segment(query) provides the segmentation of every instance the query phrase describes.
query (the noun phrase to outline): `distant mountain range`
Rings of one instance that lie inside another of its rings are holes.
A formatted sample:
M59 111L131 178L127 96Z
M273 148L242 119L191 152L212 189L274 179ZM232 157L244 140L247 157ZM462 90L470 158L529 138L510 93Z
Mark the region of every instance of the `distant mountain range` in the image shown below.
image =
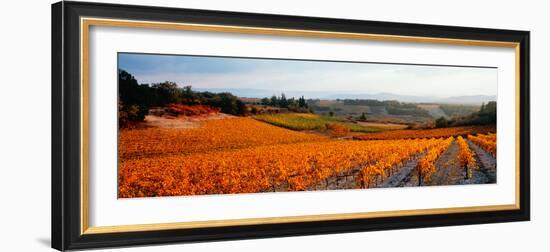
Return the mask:
M455 96L443 98L430 96L420 96L402 95L390 93L362 94L358 94L338 93L322 91L284 91L287 98L304 96L307 99L327 99L331 100L340 99L360 99L389 100L396 100L401 102L418 103L438 103L461 104L476 104L486 103L490 101L496 101L496 95L482 95L460 96ZM229 92L239 97L256 98L270 97L274 95L280 96L282 92L278 91L258 89L239 89L207 88L193 88L194 90L201 91L208 91L217 93L222 92Z
M438 103L461 104L477 104L486 103L490 101L496 101L496 96L492 95L482 95L460 96L455 96L443 98L438 97L426 96L419 96L401 95L389 93L379 93L377 94L356 94L348 95L344 94L332 95L328 98L337 99L364 99L387 100L396 100L401 102L420 103Z

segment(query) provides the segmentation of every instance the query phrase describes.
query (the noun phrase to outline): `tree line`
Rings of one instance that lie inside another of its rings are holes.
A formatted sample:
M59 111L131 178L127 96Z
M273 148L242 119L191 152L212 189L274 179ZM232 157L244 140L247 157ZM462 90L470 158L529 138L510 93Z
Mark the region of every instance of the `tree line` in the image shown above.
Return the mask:
M193 91L191 86L187 86L180 88L176 83L168 81L160 83L150 84L140 84L136 78L125 70L119 69L118 74L118 101L119 125L123 126L132 121L143 121L148 112L150 107L164 107L171 103L190 105L204 105L219 108L221 112L234 115L242 115L246 113L246 105L235 96L228 92L218 93Z
M271 98L265 97L260 100L260 104L262 105L288 109L290 111L307 113L308 112L313 112L309 108L308 103L303 95L297 99L293 98L287 98L283 92L280 96L273 95Z
M460 116L454 117L450 119L443 117L438 118L435 122L435 126L438 128L453 126L478 125L485 125L496 124L497 120L497 105L496 101L491 101L486 104L483 102L478 111L466 116Z

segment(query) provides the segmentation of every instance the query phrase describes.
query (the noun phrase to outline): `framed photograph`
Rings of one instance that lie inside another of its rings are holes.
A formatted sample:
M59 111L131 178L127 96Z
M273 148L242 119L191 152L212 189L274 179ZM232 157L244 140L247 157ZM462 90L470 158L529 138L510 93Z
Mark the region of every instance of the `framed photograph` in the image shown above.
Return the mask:
M60 2L52 5L52 248L63 250L164 243L258 238L517 221L528 221L530 216L529 139L529 31L521 31L245 13L92 3Z

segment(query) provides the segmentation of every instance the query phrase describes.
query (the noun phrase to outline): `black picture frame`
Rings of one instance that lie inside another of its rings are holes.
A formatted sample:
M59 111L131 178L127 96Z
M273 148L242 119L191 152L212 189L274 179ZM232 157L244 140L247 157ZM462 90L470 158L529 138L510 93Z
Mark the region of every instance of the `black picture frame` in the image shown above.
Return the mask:
M52 179L52 202L52 247L59 250L66 250L165 243L244 239L384 230L519 221L528 221L530 217L530 140L529 31L521 31L415 24L276 15L157 7L93 3L69 2L65 1L52 4ZM519 209L509 210L422 215L340 220L318 221L218 227L94 234L81 234L81 172L79 168L82 156L80 150L81 142L80 77L80 25L79 21L81 17L93 17L207 24L341 32L474 40L487 40L519 43L520 56L519 61L519 115L520 135L519 166Z

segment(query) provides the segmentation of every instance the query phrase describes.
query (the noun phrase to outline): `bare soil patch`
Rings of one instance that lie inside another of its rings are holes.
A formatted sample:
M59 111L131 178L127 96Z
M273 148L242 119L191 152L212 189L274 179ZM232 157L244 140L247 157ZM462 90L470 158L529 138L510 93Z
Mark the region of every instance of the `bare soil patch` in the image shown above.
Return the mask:
M210 120L216 120L220 119L233 118L234 116L222 113L215 113L213 114L204 115L198 116L180 116L178 117L166 116L146 115L143 123L141 123L141 126L148 127L171 128L186 129L199 127L201 121Z
M453 141L446 151L442 154L436 162L437 171L433 174L430 181L425 183L425 185L447 185L458 184L465 179L465 170L460 165L458 158L459 147L456 141Z
M431 181L425 184L428 185L446 185L469 184L480 184L491 183L489 178L483 171L482 169L475 169L472 173L471 179L466 177L466 170L460 164L458 157L459 147L456 141L454 141L445 152L441 156L436 163L436 166L438 169L432 177ZM478 157L475 158L478 160Z
M483 173L488 179L487 183L496 183L496 159L491 154L469 140L466 140L470 148L476 154L476 158L479 168L477 172Z

